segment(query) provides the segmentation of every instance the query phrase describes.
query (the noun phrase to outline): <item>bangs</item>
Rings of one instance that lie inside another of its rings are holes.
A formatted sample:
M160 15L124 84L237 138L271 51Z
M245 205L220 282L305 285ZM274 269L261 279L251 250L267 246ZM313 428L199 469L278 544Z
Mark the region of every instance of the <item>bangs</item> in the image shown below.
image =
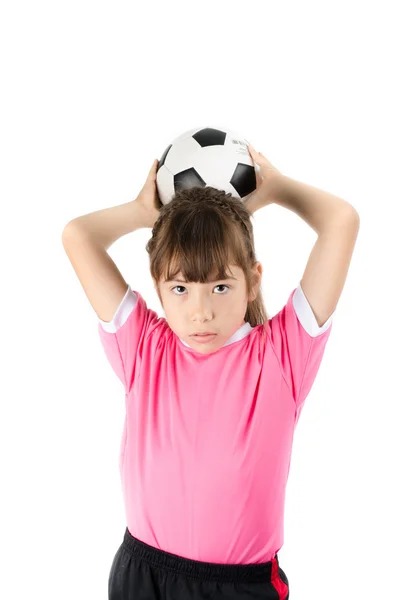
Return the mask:
M236 226L227 226L221 216L211 211L204 210L192 218L187 215L183 215L173 223L173 230L168 237L168 245L158 256L158 263L152 267L157 281L163 275L165 282L175 279L180 273L186 282L194 282L205 283L211 281L228 279L234 275L227 269L232 265L238 266L244 270L247 250L245 249L241 234Z

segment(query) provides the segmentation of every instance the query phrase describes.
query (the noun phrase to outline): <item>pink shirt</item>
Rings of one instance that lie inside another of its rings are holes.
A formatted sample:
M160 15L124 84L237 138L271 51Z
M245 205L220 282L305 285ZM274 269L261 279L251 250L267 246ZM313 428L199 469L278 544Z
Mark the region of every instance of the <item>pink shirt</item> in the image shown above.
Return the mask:
M281 310L266 323L267 335L264 345L261 340L264 324L253 327L246 321L226 344L211 354L203 355L185 343L171 330L166 320L149 308L141 295L129 287L111 322L99 321L98 328L101 342L110 365L124 386L126 411L119 463L127 525L131 534L151 546L192 560L228 564L260 563L270 561L283 545L285 491L289 472L293 437L302 408L315 380L332 327L332 317L320 328L299 283Z

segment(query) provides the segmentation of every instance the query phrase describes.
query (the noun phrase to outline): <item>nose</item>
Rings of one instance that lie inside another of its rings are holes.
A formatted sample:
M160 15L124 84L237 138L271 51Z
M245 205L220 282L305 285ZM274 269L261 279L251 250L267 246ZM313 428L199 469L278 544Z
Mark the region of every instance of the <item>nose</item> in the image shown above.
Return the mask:
M210 300L204 297L200 297L192 300L191 319L194 321L202 322L212 320L213 316L213 312Z

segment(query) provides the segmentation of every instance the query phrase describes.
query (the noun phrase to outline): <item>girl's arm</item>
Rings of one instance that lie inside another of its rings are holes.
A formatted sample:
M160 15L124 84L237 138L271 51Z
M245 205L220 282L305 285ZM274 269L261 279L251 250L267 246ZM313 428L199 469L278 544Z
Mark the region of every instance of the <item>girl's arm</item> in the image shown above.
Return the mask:
M99 318L106 322L111 321L128 288L127 284L107 250L115 241L126 234L147 226L147 217L144 208L135 200L128 203L87 214L72 220L65 227L62 234L62 244L90 303Z

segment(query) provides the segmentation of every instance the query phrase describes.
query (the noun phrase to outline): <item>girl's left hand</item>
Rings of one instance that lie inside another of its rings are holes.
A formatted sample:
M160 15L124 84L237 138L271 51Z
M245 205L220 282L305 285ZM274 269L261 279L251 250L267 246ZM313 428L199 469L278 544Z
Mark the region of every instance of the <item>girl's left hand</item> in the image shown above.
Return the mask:
M257 210L273 202L274 183L282 176L281 172L274 167L261 153L256 152L252 145L248 143L248 147L252 160L261 168L259 173L255 167L256 181L256 187L255 191L248 195L244 203L252 214Z

